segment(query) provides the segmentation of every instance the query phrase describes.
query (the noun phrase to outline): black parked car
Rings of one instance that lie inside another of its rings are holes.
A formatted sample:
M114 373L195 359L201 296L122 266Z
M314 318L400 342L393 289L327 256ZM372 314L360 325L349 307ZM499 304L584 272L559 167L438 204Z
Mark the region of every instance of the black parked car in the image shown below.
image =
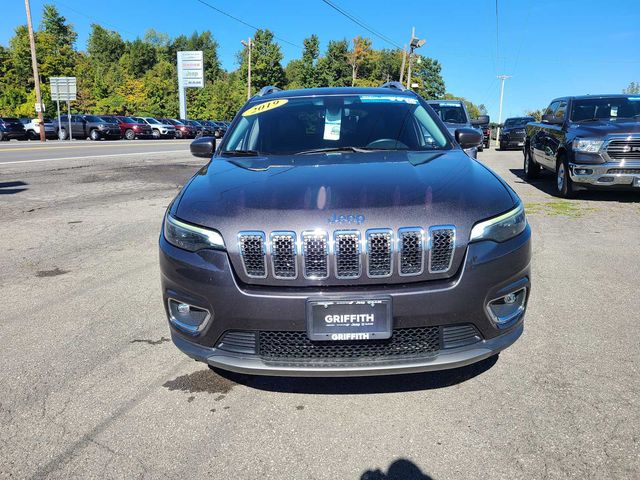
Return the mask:
M208 120L198 120L199 123L205 127L204 136L213 136L216 138L222 138L226 132L227 128L226 126L221 124L221 122L217 122Z
M576 191L586 189L628 189L640 192L640 95L590 95L558 98L552 101L542 117L541 122L529 123L526 128L526 136L524 150L524 171L527 179L537 178L542 168L555 173L557 195L570 198Z
M503 127L500 132L500 138L498 139L500 150L506 150L514 148L520 149L524 146L525 130L526 125L530 122L534 122L536 118L530 117L513 117L505 120Z
M103 139L121 139L120 127L116 124L93 115L83 115L73 114L70 118L71 134L74 139L84 139L89 138L95 141ZM60 118L60 128L58 128L58 121L56 117L53 123L55 128L59 133L59 139L64 140L69 139L69 117L63 114Z
M512 344L521 335L530 286L531 234L520 199L497 175L462 151L481 142L478 130L462 127L451 133L425 100L395 83L383 88L326 88L286 91L265 87L240 110L238 121L214 153L215 139L206 136L191 143L191 153L211 160L187 182L166 212L159 242L162 292L174 344L190 357L221 369L269 375L328 376L401 373L459 367L487 358Z
M12 117L0 117L0 141L7 141L11 139L23 140L27 140L27 133L22 122L18 118Z

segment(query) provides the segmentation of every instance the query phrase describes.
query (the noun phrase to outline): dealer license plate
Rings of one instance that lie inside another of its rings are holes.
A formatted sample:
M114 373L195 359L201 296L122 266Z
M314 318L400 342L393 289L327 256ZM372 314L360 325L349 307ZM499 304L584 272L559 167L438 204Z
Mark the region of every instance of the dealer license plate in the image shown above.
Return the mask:
M308 300L307 305L307 327L308 337L313 341L346 341L388 339L392 334L392 308L391 297L383 298L355 299L330 299Z

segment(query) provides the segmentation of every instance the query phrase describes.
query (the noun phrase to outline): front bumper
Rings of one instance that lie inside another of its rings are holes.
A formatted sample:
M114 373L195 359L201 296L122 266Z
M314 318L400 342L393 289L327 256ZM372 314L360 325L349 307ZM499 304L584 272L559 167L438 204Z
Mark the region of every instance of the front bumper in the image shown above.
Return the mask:
M225 251L204 250L196 254L177 249L160 237L160 262L165 310L169 298L210 310L214 314L206 326L196 336L185 333L169 322L173 341L178 348L191 357L213 366L237 372L287 376L353 376L417 372L459 367L479 361L501 351L516 341L523 331L524 312L505 325L495 326L486 309L489 301L523 288L530 292L530 261L531 253L530 230L528 226L522 234L504 243L482 242L469 245L464 262L455 276L449 279L409 284L357 285L352 287L296 288L259 287L238 283ZM251 353L229 352L220 341L229 331L266 332L306 332L306 303L308 298L322 296L357 296L362 297L385 295L392 298L393 329L405 329L430 326L444 327L471 324L477 329L479 336L476 342L453 348L444 347L425 355L366 358L358 358L356 362L344 362L340 359L278 360L261 356L260 347Z
M600 164L579 164L573 163L569 164L570 170L570 176L573 182L580 184L601 187L619 187L638 188L640 191L640 162L608 162Z

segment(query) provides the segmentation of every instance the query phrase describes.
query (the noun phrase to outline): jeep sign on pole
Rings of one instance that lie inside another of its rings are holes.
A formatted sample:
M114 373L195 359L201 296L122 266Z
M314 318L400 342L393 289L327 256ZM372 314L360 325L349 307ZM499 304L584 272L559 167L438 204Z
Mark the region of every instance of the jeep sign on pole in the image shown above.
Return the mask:
M60 101L67 101L68 119L69 123L68 128L69 136L69 140L72 140L70 105L70 101L76 101L77 86L76 77L50 77L50 81L51 99L57 102L58 128L58 133L60 138L61 123L60 120Z
M179 96L180 118L187 118L186 105L186 97L185 88L201 88L204 86L203 51L178 51L177 56L178 86Z

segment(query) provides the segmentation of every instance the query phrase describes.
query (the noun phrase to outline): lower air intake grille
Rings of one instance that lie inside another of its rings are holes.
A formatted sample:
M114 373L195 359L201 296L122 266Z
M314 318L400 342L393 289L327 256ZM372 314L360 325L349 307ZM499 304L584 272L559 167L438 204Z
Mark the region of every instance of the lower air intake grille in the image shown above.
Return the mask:
M411 356L423 356L427 354L436 354L440 348L440 327L436 326L399 329L394 329L391 339L347 342L311 342L307 336L306 332L266 331L259 332L259 354L262 359L275 361L314 359L332 359L340 361L349 360L380 358Z
M640 174L640 168L612 168L614 169L610 169L606 172L609 174Z
M296 256L296 236L294 232L273 232L271 235L271 257L274 277L282 279L291 279L297 277Z
M224 334L223 338L218 343L217 348L223 350L237 353L254 354L256 353L256 339L257 337L256 332L242 331L231 331Z
M471 344L481 340L482 338L479 332L474 326L469 324L470 325L459 325L443 327L443 348L453 348Z
M436 227L430 229L430 252L429 273L439 273L448 271L451 266L453 256L455 241L455 229L452 227Z
M417 275L422 273L424 264L423 233L422 229L400 229L399 234L400 264L400 275Z
M373 230L367 232L367 245L368 277L383 277L390 276L392 272L392 230Z
M359 277L361 272L360 257L360 233L356 231L338 231L334 233L335 249L336 278L355 278Z
M323 279L328 277L328 238L326 233L322 232L305 232L301 235L303 240L302 245L304 260L304 277L312 279Z
M243 264L247 276L257 278L266 278L265 245L265 235L261 232L241 232L239 235L239 246Z

